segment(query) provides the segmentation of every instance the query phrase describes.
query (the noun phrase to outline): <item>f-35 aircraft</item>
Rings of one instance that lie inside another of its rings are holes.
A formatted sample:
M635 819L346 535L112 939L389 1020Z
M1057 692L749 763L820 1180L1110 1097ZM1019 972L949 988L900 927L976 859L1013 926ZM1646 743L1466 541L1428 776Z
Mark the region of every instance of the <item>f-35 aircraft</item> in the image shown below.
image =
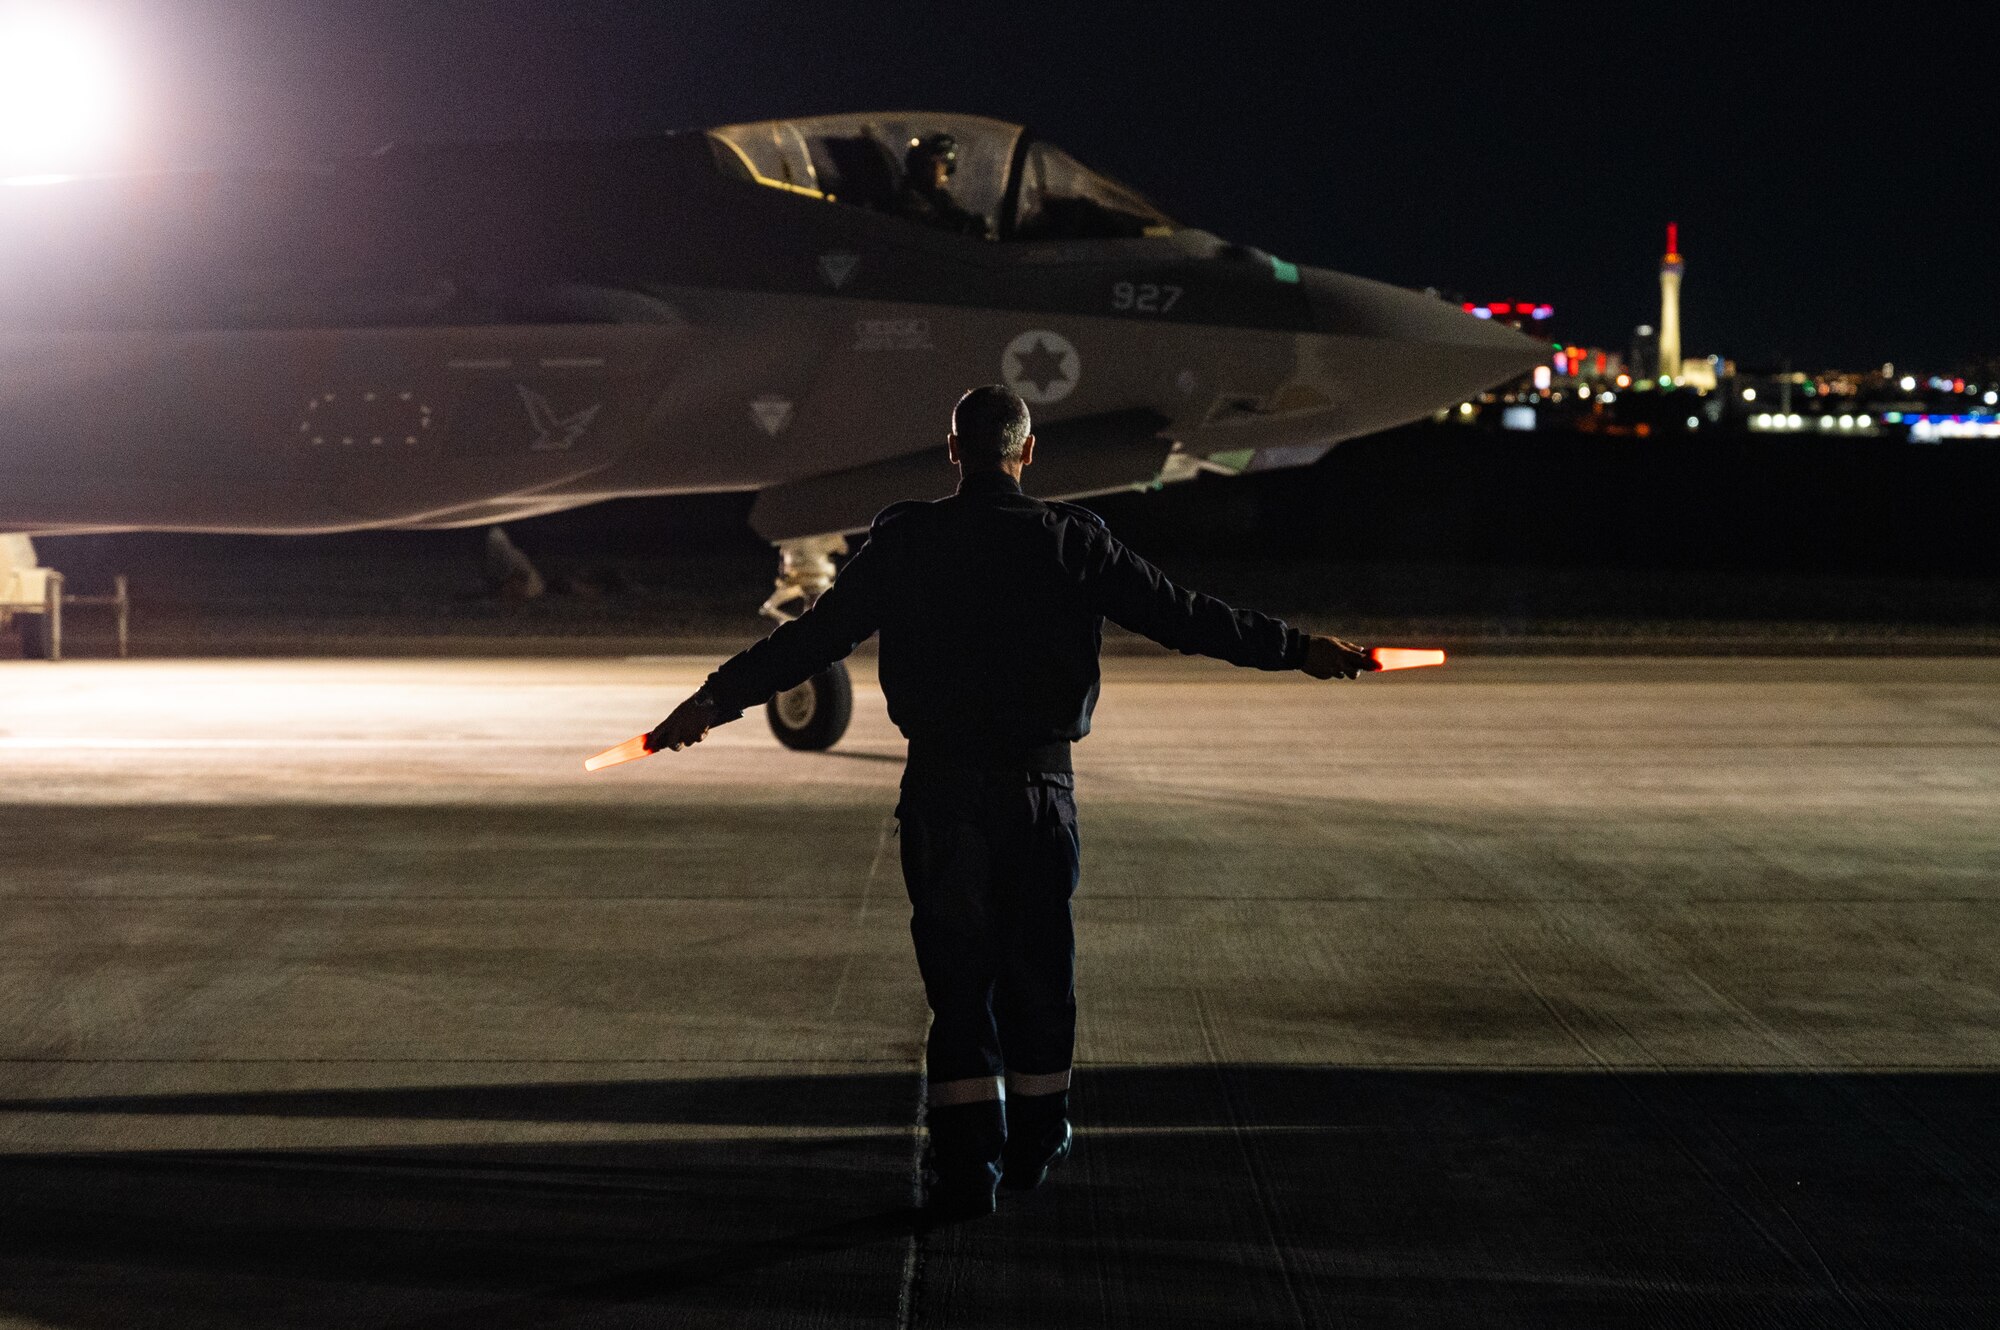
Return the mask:
M1027 488L1046 497L1083 496L1186 478L1303 465L1344 439L1408 422L1530 368L1539 346L1423 294L1283 260L1172 221L1145 199L1015 125L962 114L884 113L766 121L624 141L398 148L320 169L154 174L0 189L0 531L14 536L146 529L271 534L488 525L626 496L755 490L752 525L781 552L774 616L824 590L845 537L891 502L949 492L939 426L965 387L1004 380L1032 405L1041 442ZM828 747L845 727L846 678L836 671L771 704L772 727L794 747Z

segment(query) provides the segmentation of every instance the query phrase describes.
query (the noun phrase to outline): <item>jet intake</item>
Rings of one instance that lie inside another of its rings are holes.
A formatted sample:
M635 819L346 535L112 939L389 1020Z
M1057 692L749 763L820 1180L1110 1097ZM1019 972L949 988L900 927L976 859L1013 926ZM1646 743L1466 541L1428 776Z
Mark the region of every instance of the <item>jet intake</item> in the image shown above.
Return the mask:
M896 501L943 498L954 491L957 477L940 446L835 473L774 485L758 493L749 521L760 536L773 543L808 536L865 532L876 514ZM1074 498L1148 486L1160 479L1174 442L1157 433L1169 420L1158 412L1140 408L1038 426L1035 460L1023 473L1023 489L1043 499Z

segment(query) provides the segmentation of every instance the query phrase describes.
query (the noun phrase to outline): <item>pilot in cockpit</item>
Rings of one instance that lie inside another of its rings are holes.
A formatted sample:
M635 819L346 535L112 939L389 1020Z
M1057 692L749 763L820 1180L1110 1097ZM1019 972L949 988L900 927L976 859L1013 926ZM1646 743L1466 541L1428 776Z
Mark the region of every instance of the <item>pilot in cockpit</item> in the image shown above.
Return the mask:
M985 217L960 206L951 196L949 179L956 173L958 144L951 134L940 133L911 139L905 157L905 175L896 197L896 211L908 220L957 234L990 239L990 225Z

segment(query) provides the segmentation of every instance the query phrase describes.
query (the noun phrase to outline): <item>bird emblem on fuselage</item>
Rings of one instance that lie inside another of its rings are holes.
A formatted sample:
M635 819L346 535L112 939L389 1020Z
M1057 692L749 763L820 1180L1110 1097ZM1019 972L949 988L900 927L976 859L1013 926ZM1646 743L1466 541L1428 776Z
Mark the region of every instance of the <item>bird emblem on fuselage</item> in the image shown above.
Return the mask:
M558 416L548 397L521 384L515 384L527 412L531 428L536 432L529 446L531 451L567 451L580 441L600 411L602 404L597 402L566 417Z

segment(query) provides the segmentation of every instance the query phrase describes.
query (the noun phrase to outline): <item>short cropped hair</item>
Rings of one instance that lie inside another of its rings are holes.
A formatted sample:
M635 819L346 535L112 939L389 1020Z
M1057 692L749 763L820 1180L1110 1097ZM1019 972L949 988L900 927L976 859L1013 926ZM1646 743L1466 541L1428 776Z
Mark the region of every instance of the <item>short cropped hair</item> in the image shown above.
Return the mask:
M1024 400L1007 386L995 384L977 387L965 393L954 407L951 427L957 437L961 464L990 466L1018 462L1031 429L1030 413Z

